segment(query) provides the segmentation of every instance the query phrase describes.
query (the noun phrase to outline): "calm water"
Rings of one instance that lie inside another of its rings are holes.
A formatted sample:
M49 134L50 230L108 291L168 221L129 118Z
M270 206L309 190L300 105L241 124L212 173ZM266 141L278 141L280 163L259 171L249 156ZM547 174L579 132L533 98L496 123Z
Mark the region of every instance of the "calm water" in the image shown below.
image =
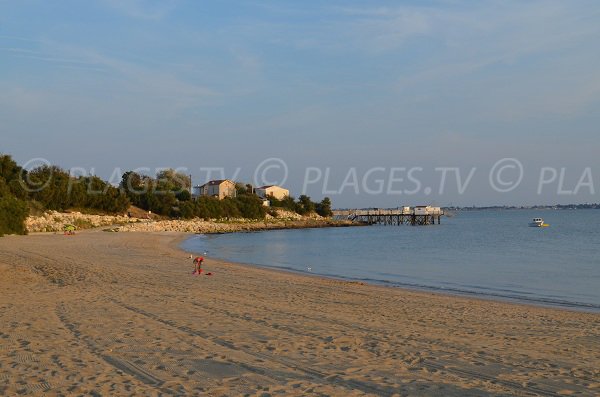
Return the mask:
M585 308L594 311L600 311L600 210L566 210L562 211L487 211L457 212L453 218L444 218L441 225L423 227L393 226L291 230L215 235L197 235L182 244L185 249L225 260L336 277L402 286L533 302L545 304ZM529 228L528 223L533 217L543 217L550 228Z

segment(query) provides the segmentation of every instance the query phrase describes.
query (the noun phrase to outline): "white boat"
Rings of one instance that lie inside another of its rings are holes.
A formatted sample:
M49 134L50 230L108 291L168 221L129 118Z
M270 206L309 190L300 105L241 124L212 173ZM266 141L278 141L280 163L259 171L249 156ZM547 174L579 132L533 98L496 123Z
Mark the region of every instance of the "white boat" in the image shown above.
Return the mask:
M529 224L530 227L548 227L549 225L545 223L544 222L542 218L533 218L533 221L530 223Z

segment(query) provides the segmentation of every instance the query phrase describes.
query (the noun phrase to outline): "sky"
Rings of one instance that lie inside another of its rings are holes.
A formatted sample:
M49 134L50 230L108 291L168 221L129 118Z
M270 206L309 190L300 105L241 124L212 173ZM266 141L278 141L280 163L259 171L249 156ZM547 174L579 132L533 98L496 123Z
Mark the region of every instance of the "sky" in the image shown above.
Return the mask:
M195 184L222 177L258 184L282 183L296 196L305 193L316 199L331 197L335 207L391 207L420 204L457 205L517 205L600 202L600 2L596 1L328 1L223 1L161 0L18 1L0 0L0 150L29 168L47 160L77 174L95 174L116 183L123 172L134 169L150 174L168 166L192 175Z

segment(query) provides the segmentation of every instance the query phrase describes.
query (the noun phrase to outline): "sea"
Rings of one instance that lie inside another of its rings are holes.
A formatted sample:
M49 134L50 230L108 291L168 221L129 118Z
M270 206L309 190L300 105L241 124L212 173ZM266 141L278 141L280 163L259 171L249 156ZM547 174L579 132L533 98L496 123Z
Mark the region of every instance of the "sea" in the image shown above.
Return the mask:
M263 267L398 287L562 307L600 313L600 210L488 210L456 211L449 217L443 217L440 225L418 226L376 226L282 230L227 234L195 235L181 244L185 250L224 260ZM540 217L551 226L544 228L528 227L534 217Z

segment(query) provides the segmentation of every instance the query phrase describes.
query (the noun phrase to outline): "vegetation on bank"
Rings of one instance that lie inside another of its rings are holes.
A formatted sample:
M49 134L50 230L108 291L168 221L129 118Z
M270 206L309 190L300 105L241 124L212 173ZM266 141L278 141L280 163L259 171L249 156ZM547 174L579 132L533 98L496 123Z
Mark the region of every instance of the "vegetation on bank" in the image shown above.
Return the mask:
M188 176L171 170L164 170L157 174L156 178L138 174L132 171L125 173L122 178L120 188L127 196L133 205L160 215L176 218L189 219L193 218L214 219L233 218L264 219L270 208L263 205L263 200L255 195L251 185L236 184L236 197L221 199L210 197L200 197L193 200L190 194L190 181ZM287 197L283 200L269 199L271 207L284 208L302 215L314 212L326 217L331 216L331 202L328 197L319 203L314 203L307 195L302 195L297 201L292 197Z
M23 234L27 233L24 223L31 210L41 212L50 210L61 211L75 208L81 211L116 214L126 213L129 207L133 205L150 212L167 217L187 219L195 218L210 219L227 219L231 218L264 219L269 212L274 212L273 208L265 207L262 200L253 193L252 185L237 184L237 197L220 200L212 197L201 197L193 200L190 191L190 181L188 176L172 170L163 170L154 177L143 175L130 171L123 174L120 185L116 187L95 176L73 176L59 167L44 165L29 171L22 168L8 155L0 155L0 236L4 234ZM331 202L329 197L318 203L312 202L309 196L301 195L297 201L292 197L288 197L283 200L270 199L272 207L285 209L304 215L315 212L322 216L331 216Z
M20 169L10 156L0 156L0 236L7 234L26 234L24 222L29 213L28 205L25 200L27 194L19 182L19 177Z
M29 214L29 210L26 202L22 201L11 195L6 195L3 191L0 195L0 236L7 234L26 234L26 230L24 224L25 220Z
M270 201L271 207L282 208L295 212L301 215L306 215L315 212L321 216L326 217L332 216L331 201L327 196L321 202L317 203L311 201L310 197L302 194L296 202L293 197L287 197L282 200L271 198Z

